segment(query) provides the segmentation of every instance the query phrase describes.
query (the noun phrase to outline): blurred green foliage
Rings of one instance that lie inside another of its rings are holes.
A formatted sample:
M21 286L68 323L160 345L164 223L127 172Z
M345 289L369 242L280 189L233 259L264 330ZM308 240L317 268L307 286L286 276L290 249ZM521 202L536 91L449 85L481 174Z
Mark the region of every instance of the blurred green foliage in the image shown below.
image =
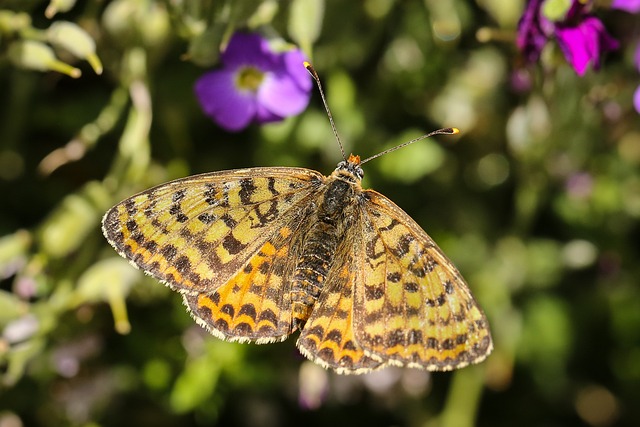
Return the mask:
M248 0L206 1L119 0L90 2L0 1L0 273L0 425L9 426L364 425L453 426L636 425L640 417L640 167L640 121L630 102L639 77L632 64L637 17L600 8L611 33L624 42L622 49L606 58L602 71L578 78L556 49L547 54L540 69L522 69L513 42L523 1L497 0L366 0L361 2ZM328 98L346 149L366 157L441 126L457 126L461 136L424 141L367 164L364 184L385 194L416 218L458 265L490 319L496 348L485 363L453 373L430 374L413 370L389 369L365 376L345 377L326 372L297 355L293 340L266 346L224 343L207 335L187 316L178 297L116 256L99 231L100 216L115 202L153 185L192 173L252 166L303 166L331 173L340 155L318 97L302 116L235 134L224 133L204 116L193 97L192 82L217 61L220 49L237 28L259 29L292 40L307 52L324 81ZM523 75L532 85L521 91L512 82Z

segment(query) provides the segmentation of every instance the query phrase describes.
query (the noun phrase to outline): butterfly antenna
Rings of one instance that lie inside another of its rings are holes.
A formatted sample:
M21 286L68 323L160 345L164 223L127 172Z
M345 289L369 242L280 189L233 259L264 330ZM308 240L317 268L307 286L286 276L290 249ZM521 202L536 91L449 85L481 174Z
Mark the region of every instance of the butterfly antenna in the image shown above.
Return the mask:
M332 115L325 97L319 76L317 72L309 62L305 61L303 64L307 70L311 75L315 81L319 90L322 100L332 128L333 132L338 143L342 154L343 160L347 160L343 146L340 138L337 131Z
M399 145L392 148L386 150L368 158L360 162L361 165L369 161L393 151L397 150L413 143L430 137L436 135L453 135L459 133L459 129L455 128L442 128L421 136Z

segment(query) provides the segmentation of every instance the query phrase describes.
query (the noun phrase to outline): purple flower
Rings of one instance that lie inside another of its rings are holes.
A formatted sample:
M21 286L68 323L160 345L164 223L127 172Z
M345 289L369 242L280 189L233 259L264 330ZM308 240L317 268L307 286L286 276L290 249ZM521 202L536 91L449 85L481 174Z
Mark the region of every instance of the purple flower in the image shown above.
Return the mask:
M631 13L635 13L640 12L640 0L613 0L610 6L611 8L616 9L624 10Z
M235 33L221 56L222 67L205 74L195 82L195 93L203 109L215 122L228 131L239 131L253 122L264 123L278 121L301 112L305 109L309 102L312 85L311 77L303 65L306 58L298 48L284 51L274 51L267 40L256 34Z
M542 16L540 12L541 7L544 0L531 0L527 5L518 25L518 30L516 42L517 46L523 53L527 61L532 63L537 61L544 46L547 43L548 35L553 32L553 24Z
M589 13L590 1L583 2L578 0L572 0L571 6L559 19L553 20L549 19L543 12L545 0L530 0L518 25L517 47L523 52L528 63L537 61L544 46L549 39L555 38L565 57L579 76L584 75L590 64L596 70L600 65L600 55L604 52L618 48L618 42L608 34L601 21Z

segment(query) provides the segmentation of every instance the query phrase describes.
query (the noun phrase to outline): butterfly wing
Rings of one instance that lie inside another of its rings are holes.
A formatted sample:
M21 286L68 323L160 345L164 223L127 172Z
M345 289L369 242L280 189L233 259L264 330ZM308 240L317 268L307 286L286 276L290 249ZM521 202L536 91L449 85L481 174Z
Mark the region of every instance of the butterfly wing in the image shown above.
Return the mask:
M333 266L327 275L327 280L307 322L301 331L297 344L302 354L314 362L324 367L333 369L339 373L348 374L353 373L358 374L381 368L383 364L380 357L367 355L356 339L353 326L357 316L361 314L354 310L354 293L357 274L353 262L356 255L354 241L358 237L355 232L356 228L349 227L336 251Z
M393 365L415 367L433 371L450 370L482 361L492 351L492 343L487 321L464 280L453 264L414 220L386 197L372 190L363 191L361 228L354 253L353 300L353 324L355 339L369 356Z
M103 231L109 242L119 253L145 272L185 295L185 302L196 319L219 337L238 340L272 341L285 338L291 331L289 290L282 284L289 284L284 278L292 268L288 263L289 237L297 235L309 210L310 200L325 178L318 172L297 168L254 168L202 174L170 182L145 191L123 201L108 211L103 219ZM256 311L253 324L247 324L252 309ZM223 321L216 323L214 316L221 316ZM248 269L252 267L258 269L253 274ZM235 312L229 317L232 308Z
M293 330L291 303L291 280L302 245L302 240L310 224L297 215L290 215L291 222L279 228L260 248L228 281L211 293L183 294L185 304L196 321L215 336L232 341L264 343L284 340Z

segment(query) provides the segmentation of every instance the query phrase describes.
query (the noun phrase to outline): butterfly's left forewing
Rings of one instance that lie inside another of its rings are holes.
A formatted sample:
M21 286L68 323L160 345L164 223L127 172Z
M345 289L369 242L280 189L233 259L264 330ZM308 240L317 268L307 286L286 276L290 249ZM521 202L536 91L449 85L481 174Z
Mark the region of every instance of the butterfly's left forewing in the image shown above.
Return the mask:
M450 370L483 360L492 350L492 342L486 319L461 275L428 235L403 211L387 198L372 190L366 190L360 205L362 212L359 246L355 249L354 268L356 272L354 287L354 328L356 340L368 355L394 365L414 367L430 370Z
M317 172L298 168L255 168L219 172L188 177L155 187L125 200L108 211L103 220L103 232L114 248L138 267L184 295L185 303L196 320L219 338L240 341L270 342L285 339L292 331L290 289L290 275L295 265L297 248L302 246L300 241L319 188L325 178Z

